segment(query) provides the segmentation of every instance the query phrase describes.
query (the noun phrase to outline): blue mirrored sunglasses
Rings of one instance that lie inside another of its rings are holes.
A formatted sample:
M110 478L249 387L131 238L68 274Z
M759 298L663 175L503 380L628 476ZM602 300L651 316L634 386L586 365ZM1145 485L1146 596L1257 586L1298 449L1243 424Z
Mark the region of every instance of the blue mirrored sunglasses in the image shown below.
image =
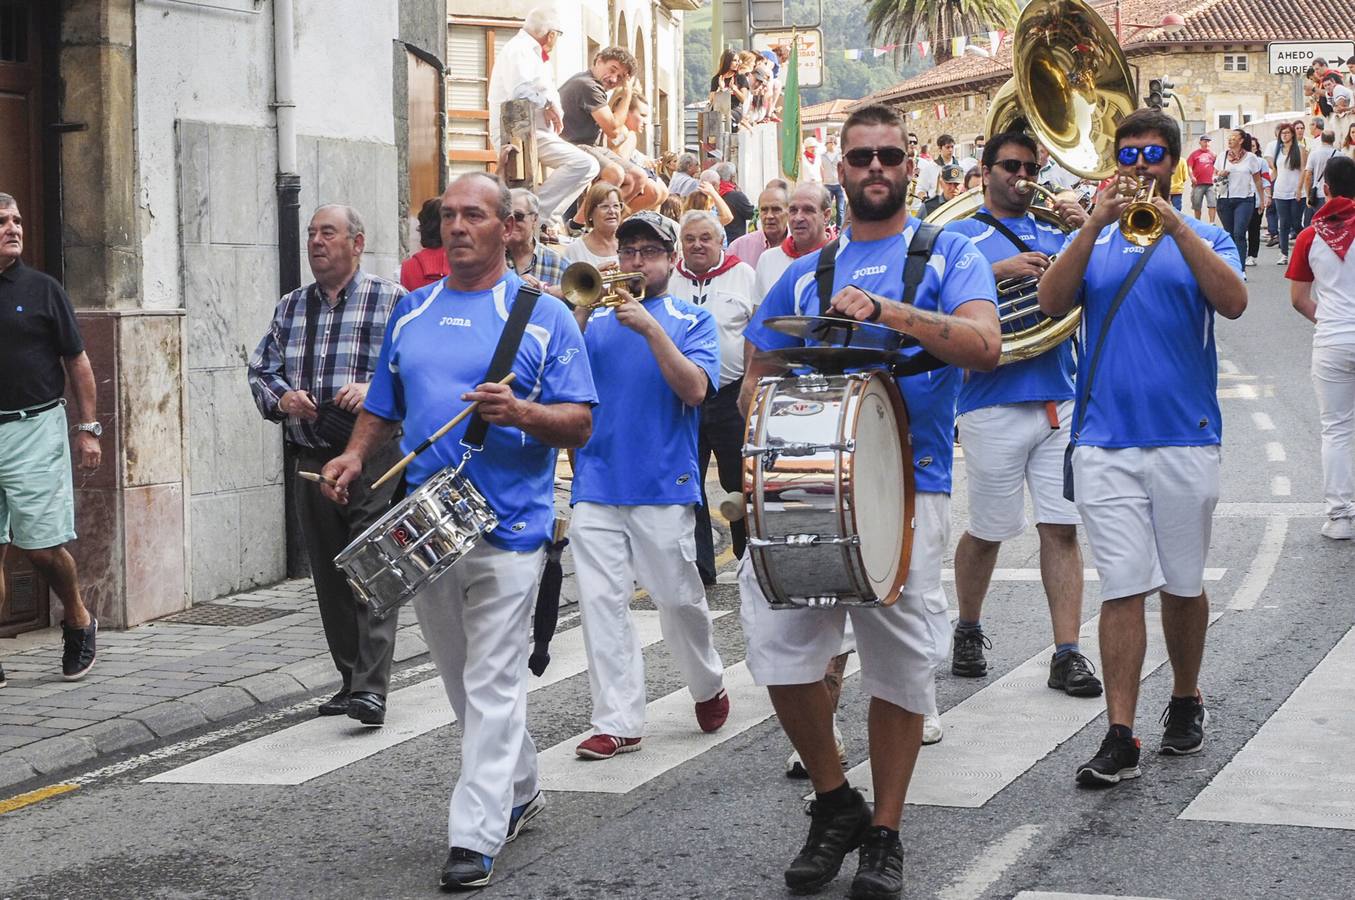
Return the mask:
M1149 165L1160 163L1165 157L1168 150L1162 145L1148 145L1142 147L1128 146L1120 148L1117 153L1117 158L1120 165L1131 166L1137 164L1140 154Z

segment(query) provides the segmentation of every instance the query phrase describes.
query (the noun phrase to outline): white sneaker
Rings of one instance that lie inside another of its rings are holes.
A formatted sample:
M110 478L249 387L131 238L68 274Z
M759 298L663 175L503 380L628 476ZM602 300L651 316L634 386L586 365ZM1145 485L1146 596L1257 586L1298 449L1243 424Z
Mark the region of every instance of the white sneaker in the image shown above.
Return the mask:
M938 743L943 739L944 731L940 718L938 716L924 715L922 735L922 743L924 746Z
M1338 540L1348 540L1355 539L1355 518L1347 517L1327 519L1321 527L1321 534L1329 539Z
M788 778L801 779L808 779L808 772L804 767L798 752L793 750L786 762L785 773ZM847 763L847 753L842 735L834 721L834 736L839 759L845 769Z
M1288 256L1282 253L1276 261L1276 265L1288 265L1289 260Z

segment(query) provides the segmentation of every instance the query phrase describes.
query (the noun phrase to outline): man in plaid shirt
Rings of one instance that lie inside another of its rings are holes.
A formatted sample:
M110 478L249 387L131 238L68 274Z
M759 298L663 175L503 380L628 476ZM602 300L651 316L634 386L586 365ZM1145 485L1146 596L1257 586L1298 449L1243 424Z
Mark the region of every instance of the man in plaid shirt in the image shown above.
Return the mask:
M316 282L289 293L280 300L269 328L248 362L248 382L256 404L266 419L283 423L285 439L299 470L317 472L344 449L356 413L361 409L379 355L391 309L405 292L398 284L364 273L359 266L366 239L362 219L351 207L330 204L316 210L307 231L308 260ZM395 440L368 458L367 473L352 486L349 505L340 506L324 499L316 483L294 478L294 499L310 563L325 633L343 688L319 708L319 715L347 715L369 725L382 725L398 620L394 611L383 620L372 618L369 607L355 598L343 574L333 565L333 558L387 510L397 485L391 483L374 492L366 487L401 457Z
M512 209L505 246L508 266L523 278L527 285L563 299L559 286L567 264L561 255L538 240L539 228L539 200L534 192L519 188L511 191Z

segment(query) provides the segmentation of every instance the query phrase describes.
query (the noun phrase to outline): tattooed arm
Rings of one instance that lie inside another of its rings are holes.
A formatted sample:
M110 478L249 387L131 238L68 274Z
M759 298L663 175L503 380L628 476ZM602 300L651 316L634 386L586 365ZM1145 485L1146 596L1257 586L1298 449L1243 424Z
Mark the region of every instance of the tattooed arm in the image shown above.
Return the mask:
M996 369L1001 348L1001 334L995 305L987 299L971 300L960 305L952 315L924 310L876 295L854 286L848 286L837 292L831 300L834 311L859 321L871 320L917 338L923 347L938 359L961 368L985 371Z

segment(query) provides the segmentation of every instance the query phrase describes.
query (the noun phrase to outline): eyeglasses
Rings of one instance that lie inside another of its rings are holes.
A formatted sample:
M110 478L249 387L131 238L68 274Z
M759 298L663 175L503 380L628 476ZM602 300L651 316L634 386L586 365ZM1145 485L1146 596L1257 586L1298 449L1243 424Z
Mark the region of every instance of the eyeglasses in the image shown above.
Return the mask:
M1033 177L1037 175L1040 169L1039 164L1032 162L1025 162L1013 159L996 160L994 166L1002 169L1010 174L1015 174L1022 171L1027 177Z
M516 222L522 222L529 218L533 217L537 214L518 210L513 210L510 215Z
M882 167L891 168L900 166L906 158L906 153L903 148L895 146L885 146L881 147L863 147L853 148L844 153L844 159L850 165L857 168L865 168L870 166L874 158L878 158Z
M622 204L613 202L614 203L599 203L593 207L593 211L619 211L623 208Z
M1153 144L1141 147L1128 146L1120 148L1117 152L1117 159L1120 165L1127 166L1135 165L1141 156L1145 162L1151 165L1161 162L1167 154L1167 150L1164 146Z
M618 250L618 259L642 259L647 262L652 262L669 255L670 251L664 247L649 245L641 247L623 247Z

